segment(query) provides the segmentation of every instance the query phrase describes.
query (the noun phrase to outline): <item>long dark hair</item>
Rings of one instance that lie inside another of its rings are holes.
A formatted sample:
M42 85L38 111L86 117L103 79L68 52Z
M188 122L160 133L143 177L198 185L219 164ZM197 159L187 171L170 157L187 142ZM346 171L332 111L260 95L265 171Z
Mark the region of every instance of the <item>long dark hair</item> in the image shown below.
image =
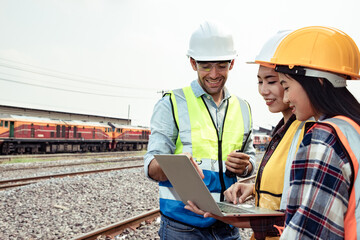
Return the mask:
M343 115L348 117L355 121L360 126L360 104L356 98L352 95L346 87L335 88L326 78L320 78L323 81L319 81L319 78L299 75L291 74L286 74L297 81L304 89L308 96L311 103L316 111L323 114L327 117L333 117L337 115Z

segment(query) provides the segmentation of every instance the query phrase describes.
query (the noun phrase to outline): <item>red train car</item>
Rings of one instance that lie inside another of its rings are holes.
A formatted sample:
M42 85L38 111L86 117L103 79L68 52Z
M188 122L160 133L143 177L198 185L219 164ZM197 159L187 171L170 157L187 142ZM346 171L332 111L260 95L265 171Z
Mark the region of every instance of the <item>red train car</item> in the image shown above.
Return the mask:
M117 150L139 150L144 149L147 145L150 133L150 131L148 128L140 127L133 127L126 125L113 124L113 148Z
M119 126L115 129L113 124L100 122L88 122L72 120L57 120L46 118L10 115L0 115L0 153L4 154L19 153L17 154L28 153L45 153L68 152L76 152L124 150L140 150L147 146L148 138L150 131L148 128L143 128L128 126ZM141 134L147 137L134 139L131 134L126 136L122 139L115 140L115 132L119 131L123 133L134 132L139 132L141 128Z
M256 149L263 151L266 149L269 144L271 140L271 137L267 135L255 134L254 135L253 140L253 144Z

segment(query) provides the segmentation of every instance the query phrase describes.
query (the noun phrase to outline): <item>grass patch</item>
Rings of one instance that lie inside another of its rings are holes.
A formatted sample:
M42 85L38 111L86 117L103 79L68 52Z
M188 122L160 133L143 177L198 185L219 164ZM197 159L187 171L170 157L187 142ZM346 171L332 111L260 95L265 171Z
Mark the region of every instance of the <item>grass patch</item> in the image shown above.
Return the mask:
M1 164L8 164L19 163L23 163L40 162L54 161L62 159L64 158L23 158L19 157L21 158L13 158L9 161L4 161L0 163Z

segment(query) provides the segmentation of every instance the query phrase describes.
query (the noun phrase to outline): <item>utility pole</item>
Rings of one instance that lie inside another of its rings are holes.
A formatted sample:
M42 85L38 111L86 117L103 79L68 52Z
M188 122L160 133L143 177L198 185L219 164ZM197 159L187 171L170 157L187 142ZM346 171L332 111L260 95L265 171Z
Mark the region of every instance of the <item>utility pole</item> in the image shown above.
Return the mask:
M127 121L128 123L126 124L130 125L130 103L128 106L128 117Z
M158 91L157 93L161 93L161 97L167 92L169 91L167 90L160 90L162 91Z

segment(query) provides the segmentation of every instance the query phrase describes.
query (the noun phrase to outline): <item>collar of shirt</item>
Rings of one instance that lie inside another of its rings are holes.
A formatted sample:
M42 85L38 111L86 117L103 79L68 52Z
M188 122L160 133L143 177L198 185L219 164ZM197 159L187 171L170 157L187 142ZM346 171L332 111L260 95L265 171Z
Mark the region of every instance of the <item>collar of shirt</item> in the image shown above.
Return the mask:
M265 166L274 152L276 148L279 144L282 138L285 134L287 130L290 126L296 119L296 115L292 115L286 123L284 125L284 119L282 118L275 128L272 133L272 138L264 154L260 164L259 166L259 170L257 176L256 185L257 183L257 188L259 189L261 179L263 170Z
M281 139L286 132L289 127L296 119L296 115L292 114L288 121L284 124L284 119L283 117L274 129L271 135L272 135L272 138L276 136L274 135L278 135L280 139Z
M231 97L227 89L224 86L224 98L219 106L217 106L212 97L212 96L205 92L198 82L198 80L195 80L191 82L191 87L196 97L202 97L208 109L212 119L218 132L220 137L222 136L222 129L226 110L227 104L227 100Z

